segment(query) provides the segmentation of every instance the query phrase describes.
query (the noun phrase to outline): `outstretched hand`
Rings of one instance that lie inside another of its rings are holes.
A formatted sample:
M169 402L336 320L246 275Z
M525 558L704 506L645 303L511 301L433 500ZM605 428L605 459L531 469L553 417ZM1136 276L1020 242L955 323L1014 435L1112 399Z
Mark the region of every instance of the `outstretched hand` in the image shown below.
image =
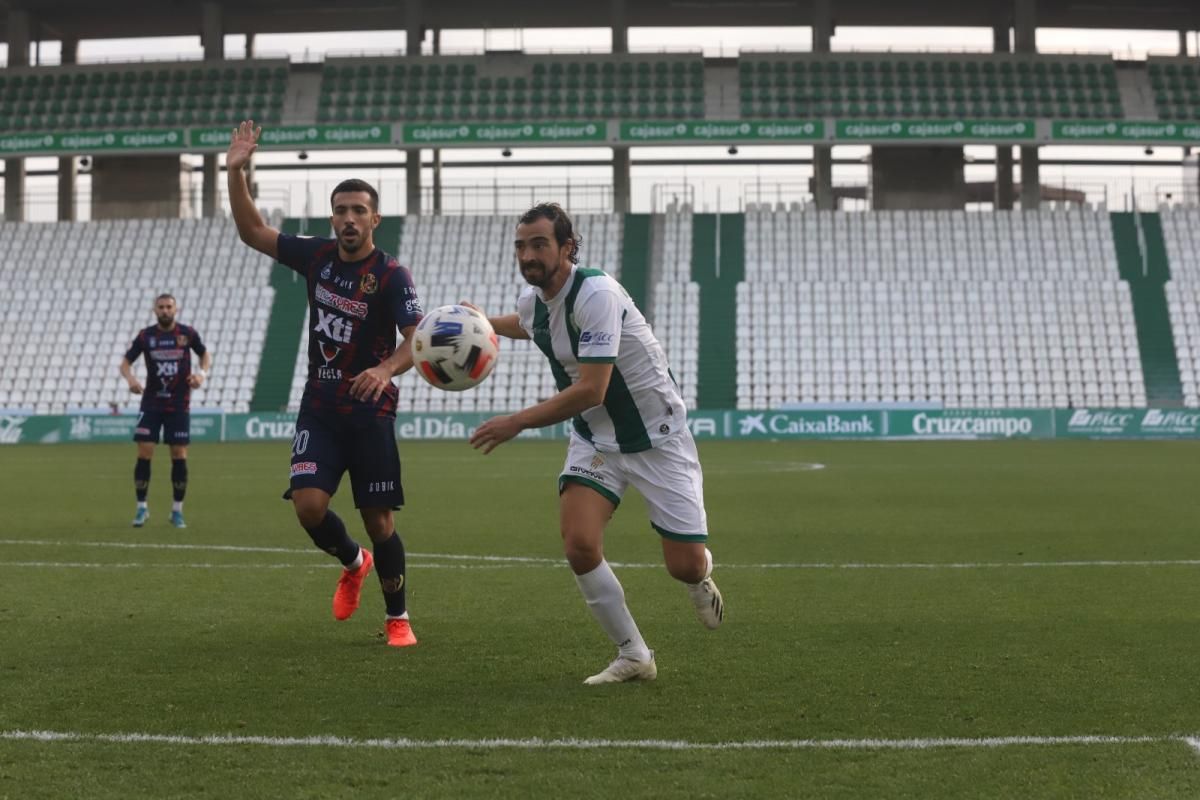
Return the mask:
M517 436L524 428L517 419L515 414L495 417L487 421L477 428L470 438L470 445L485 454L489 453L501 444Z
M229 170L240 169L246 165L258 146L258 140L262 130L261 126L256 127L251 119L240 123L238 127L233 130L231 141L226 157L226 165Z

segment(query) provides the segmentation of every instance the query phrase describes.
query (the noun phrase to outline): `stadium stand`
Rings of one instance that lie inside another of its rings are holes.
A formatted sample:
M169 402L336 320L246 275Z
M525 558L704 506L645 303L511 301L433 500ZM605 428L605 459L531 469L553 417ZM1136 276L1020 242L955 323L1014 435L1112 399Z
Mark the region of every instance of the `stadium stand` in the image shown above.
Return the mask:
M123 408L138 404L117 372L118 363L138 330L155 322L151 311L156 294L171 291L179 301L179 321L194 325L214 355L214 367L208 385L193 398L193 406L218 406L231 411L248 411L273 293L267 283L271 260L242 247L231 221L163 219L77 223L7 223L0 226L0 247L19 256L0 263L0 286L7 287L0 301L0 346L7 355L0 373L0 407L43 413L63 413L78 409ZM141 359L134 372L145 380ZM37 331L37 346L30 346L32 332Z
M1200 70L1195 59L1179 58L1149 58L1147 62L1149 80L1153 93L1155 106L1160 119L1165 120L1197 121L1200 117Z
M254 60L231 63L227 61L150 63L16 68L0 70L0 131L176 126L181 125L234 124L246 117L277 124L281 119L289 74L288 60Z
M655 218L654 242L661 243L661 251L656 246L655 263L658 272L653 294L653 304L647 315L657 336L665 349L676 381L689 408L696 408L699 340L700 285L691 278L693 233L692 215L685 207Z
M625 55L529 56L515 52L481 56L327 59L323 72L318 109L318 121L348 121L419 120L476 121L517 119L704 118L704 63L701 55Z
M1122 118L1124 114L1114 65L1112 59L1064 56L885 54L846 53L832 55L743 53L737 62L742 117L847 117Z
M1189 407L1200 407L1200 209L1171 210L1162 215L1163 231L1171 269L1171 278L1165 288L1179 371L1184 404Z
M513 217L509 216L411 216L404 219L396 252L399 262L411 268L423 305L427 310L465 300L473 302L492 315L515 313L516 299L524 285L512 256ZM531 342L502 339L501 356L492 375L475 391L456 393L435 389L415 374L400 377L400 407L419 412L439 412L513 410L548 397L556 391L551 374L544 366L544 357ZM585 241L581 265L602 268L620 279L622 232L622 216L610 214L581 214L574 221ZM307 371L307 320L306 316L288 402L289 410L298 410Z
M753 211L746 216L746 281L738 286L738 407L767 408L789 403L940 402L949 407L1145 406L1146 400L1128 284L1119 280L1107 214L1090 212L1054 213L879 212L871 213Z

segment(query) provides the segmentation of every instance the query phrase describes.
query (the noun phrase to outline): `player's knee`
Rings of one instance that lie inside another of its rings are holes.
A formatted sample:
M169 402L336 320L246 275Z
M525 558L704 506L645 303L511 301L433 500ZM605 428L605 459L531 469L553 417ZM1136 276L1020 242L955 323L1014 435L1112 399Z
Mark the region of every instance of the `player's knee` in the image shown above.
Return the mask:
M564 525L563 534L564 554L568 562L578 574L589 571L599 565L603 557L601 544L598 536L590 536L581 531L569 531Z
M390 538L395 528L392 514L389 510L369 512L365 510L361 514L366 532L373 542L383 542Z
M296 515L301 526L307 529L312 529L318 527L324 519L328 508L327 503L311 498L294 498L293 502Z
M704 579L707 565L703 547L680 550L669 553L665 561L668 572L674 579L688 583L697 583Z

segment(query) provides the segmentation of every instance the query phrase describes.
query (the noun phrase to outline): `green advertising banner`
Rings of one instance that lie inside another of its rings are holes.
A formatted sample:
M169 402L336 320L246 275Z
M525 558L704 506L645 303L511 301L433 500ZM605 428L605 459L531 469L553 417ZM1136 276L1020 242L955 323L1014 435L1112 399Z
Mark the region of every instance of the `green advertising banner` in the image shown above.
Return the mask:
M396 424L397 437L402 440L466 440L474 429L496 414L488 412L468 413L402 413L397 415ZM295 413L225 414L225 441L276 441L291 440L295 434ZM525 431L518 438L533 439L562 439L568 434L570 422L555 426Z
M320 125L300 125L264 127L259 139L260 145L264 148L338 147L388 146L392 144L392 126L388 124L324 124ZM231 141L232 127L215 128L194 129L188 130L190 146L200 149L226 149Z
M1051 140L1080 143L1101 142L1128 143L1132 144L1165 142L1178 143L1200 142L1200 122L1185 123L1150 121L1111 121L1053 121L1051 131Z
M117 151L168 150L183 150L187 140L183 129L168 129L164 130L125 130L100 132L32 133L0 135L0 153L37 153Z
M724 412L727 421L724 438L743 439L809 439L876 438L882 436L884 429L884 411L819 411L797 410L791 411L757 412Z
M824 139L825 127L823 120L772 120L768 121L734 120L730 121L665 121L621 122L619 132L619 141L651 144L681 142L762 142L811 141Z
M699 440L974 439L1077 438L1138 439L1200 439L1200 409L1148 409L1025 409L839 410L697 411L688 413L688 427ZM126 442L132 439L136 415L99 415L33 416L0 414L0 444L83 442ZM294 413L192 414L191 437L193 442L291 441L295 434ZM480 424L499 412L465 412L457 413L406 413L397 415L396 428L398 439L465 441ZM566 423L523 432L518 438L536 440L562 440L570 435L571 423Z
M957 439L1054 438L1054 415L1052 409L945 409L947 410L889 411L886 416L887 426L884 434L890 438Z
M79 414L64 416L0 416L0 444L79 442L127 442L132 440L137 419L137 415L101 415ZM191 441L221 441L222 414L193 414L190 419Z
M429 146L478 144L526 144L539 145L548 144L605 141L607 134L606 123L601 121L581 122L525 122L470 124L439 123L417 124L407 124L403 126L403 139L405 143Z
M835 138L840 141L905 140L915 141L940 139L986 141L1013 141L1034 140L1036 136L1036 126L1034 120L963 120L959 119L933 120L837 120Z
M1055 411L1057 438L1129 438L1140 439L1163 438L1200 438L1200 409L1072 409Z

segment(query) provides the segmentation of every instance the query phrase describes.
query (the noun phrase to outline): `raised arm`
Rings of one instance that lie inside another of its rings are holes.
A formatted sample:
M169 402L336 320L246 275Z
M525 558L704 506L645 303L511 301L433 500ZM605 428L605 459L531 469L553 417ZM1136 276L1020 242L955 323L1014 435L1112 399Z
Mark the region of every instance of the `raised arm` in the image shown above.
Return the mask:
M258 139L262 127L255 127L253 121L243 121L234 131L226 157L228 192L232 215L242 241L258 251L277 259L279 231L272 228L263 220L253 200L244 169L258 145Z

